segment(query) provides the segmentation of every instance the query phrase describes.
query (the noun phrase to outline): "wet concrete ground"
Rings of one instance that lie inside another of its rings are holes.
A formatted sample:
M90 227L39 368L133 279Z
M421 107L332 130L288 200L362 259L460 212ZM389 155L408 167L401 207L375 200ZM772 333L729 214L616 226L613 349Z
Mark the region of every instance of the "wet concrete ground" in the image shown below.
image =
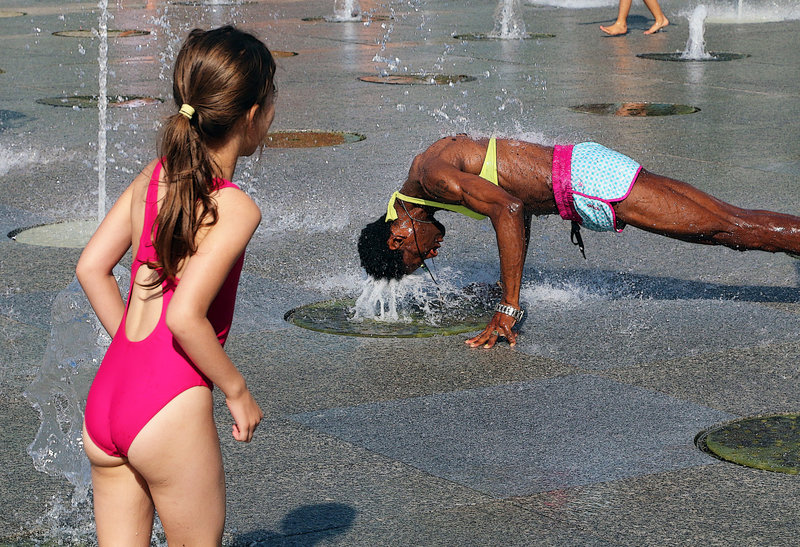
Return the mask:
M516 349L469 350L459 336L401 340L340 337L302 330L283 322L283 314L295 306L358 291L363 276L354 253L357 232L385 208L385 200L399 185L414 155L440 136L458 132L509 135L550 143L595 140L637 159L648 170L682 179L736 205L797 213L800 155L798 22L707 25L708 50L750 54L746 59L715 63L667 63L638 58L637 53L680 51L689 32L680 2L662 3L674 25L654 36L643 36L648 12L636 4L627 37L607 38L596 27L612 19L616 8L579 9L523 6L528 31L556 37L518 42L453 40L451 34L491 31L494 2L401 2L361 6L395 18L370 24L303 22L302 17L332 14L332 2L259 1L233 6L188 6L160 1L112 4L109 28L149 30L151 34L109 40L109 93L158 97L165 103L109 110L108 204L152 157L159 119L173 111L168 80L172 58L188 29L232 22L259 33L273 49L299 53L279 60L276 130L313 129L361 132L362 142L318 149L272 149L240 164L236 180L258 200L265 218L249 250L228 350L268 414L251 445L238 445L229 437L229 417L220 397L216 404L229 488L226 545L673 545L793 545L800 530L796 477L722 463L696 450L694 436L711 425L741 416L799 410L797 359L800 355L797 260L780 255L694 246L628 229L621 235L587 233L587 261L569 244L569 225L556 218L537 218L523 280L523 301L529 312ZM0 19L0 233L40 223L92 218L97 208L97 112L41 105L36 99L97 93L97 39L54 37L52 32L98 26L94 3L10 0L1 9L26 13ZM88 518L86 506L70 509L67 481L35 471L26 450L39 426L38 415L22 394L37 373L48 341L52 301L71 281L79 250L28 246L4 238L0 243L0 416L0 544L86 536L69 523ZM455 285L496 279L499 269L490 225L441 214L449 234L437 263L441 277ZM698 107L696 114L642 118L595 115L570 110L578 104L619 102L675 103ZM402 72L440 72L477 78L449 86L390 86L359 81L388 68L389 58ZM62 516L46 516L55 505Z

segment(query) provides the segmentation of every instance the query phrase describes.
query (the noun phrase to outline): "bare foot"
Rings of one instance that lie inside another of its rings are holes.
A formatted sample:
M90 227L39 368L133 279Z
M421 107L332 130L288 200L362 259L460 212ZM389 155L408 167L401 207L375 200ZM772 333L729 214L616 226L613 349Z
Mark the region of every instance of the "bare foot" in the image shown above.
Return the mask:
M669 20L665 17L661 20L657 20L649 29L644 32L644 34L648 35L657 33L662 29L669 25Z
M607 27L603 26L600 26L600 29L607 34L613 36L623 35L627 33L627 24L617 21L612 25Z

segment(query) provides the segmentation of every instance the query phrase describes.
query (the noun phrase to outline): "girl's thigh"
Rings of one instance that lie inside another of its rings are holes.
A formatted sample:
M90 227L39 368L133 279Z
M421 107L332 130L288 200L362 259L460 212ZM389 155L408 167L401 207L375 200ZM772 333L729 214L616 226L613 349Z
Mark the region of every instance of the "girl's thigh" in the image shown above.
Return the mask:
M218 545L221 540L225 517L225 489L223 468L218 436L213 417L211 391L205 387L193 387L183 392L167 404L138 434L131 445L128 455L130 463L145 479L170 544L200 545Z

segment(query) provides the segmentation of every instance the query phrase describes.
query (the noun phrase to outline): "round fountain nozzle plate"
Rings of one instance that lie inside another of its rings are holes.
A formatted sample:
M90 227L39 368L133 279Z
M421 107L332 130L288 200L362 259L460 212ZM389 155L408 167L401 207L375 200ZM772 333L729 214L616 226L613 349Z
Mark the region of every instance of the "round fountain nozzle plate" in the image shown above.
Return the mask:
M63 37L94 38L98 36L97 32L95 30L87 29L78 29L74 30L57 31L52 33L55 36ZM120 38L137 37L150 35L150 31L138 30L115 30L109 29L106 34L110 38Z
M455 39L466 41L502 40L506 40L510 41L517 40L534 40L551 38L555 38L556 34L544 33L527 33L527 32L517 37L505 37L497 35L484 33L477 33L455 34L451 36Z
M637 54L637 57L652 60L680 62L703 62L728 61L746 58L751 56L749 54L714 52L709 52L709 58L685 58L682 52L675 52L673 53L645 53Z
M758 469L793 474L800 474L800 413L750 417L735 420L710 429L697 436L696 443L702 450L722 460Z
M456 83L476 81L476 77L463 75L429 74L417 74L395 75L388 75L361 76L358 79L365 82L374 83L396 85L451 85Z
M421 313L411 313L407 320L388 321L372 319L354 320L350 311L356 303L355 299L339 299L314 303L292 309L285 314L284 319L297 326L314 331L331 334L362 337L397 338L426 337L452 335L478 331L484 328L491 314L484 309L476 310L469 310L465 313L445 313L435 323L427 321Z
M84 248L99 224L97 220L77 220L50 224L46 224L16 229L6 235L18 243L36 246L68 248Z
M648 117L678 115L690 114L701 111L696 107L688 105L665 103L633 102L628 102L624 103L593 103L580 105L569 107L571 111L601 115L613 115L623 117Z
M37 103L55 107L86 108L98 108L98 96L75 95L77 96L43 98L35 100ZM133 108L164 102L162 100L154 97L111 95L108 98L108 107Z
M275 57L280 58L286 58L296 56L299 54L296 52L288 51L274 50L270 50L271 54Z
M268 133L264 142L265 146L271 148L308 148L334 146L354 143L362 141L366 138L364 135L356 133L329 131L295 130L297 131L281 131Z
M23 16L27 14L24 12L12 10L0 9L0 18L9 18Z
M340 23L357 23L380 22L392 20L392 17L388 15L376 15L362 14L357 17L351 18L338 18L334 16L319 16L307 17L300 19L305 22L317 22Z

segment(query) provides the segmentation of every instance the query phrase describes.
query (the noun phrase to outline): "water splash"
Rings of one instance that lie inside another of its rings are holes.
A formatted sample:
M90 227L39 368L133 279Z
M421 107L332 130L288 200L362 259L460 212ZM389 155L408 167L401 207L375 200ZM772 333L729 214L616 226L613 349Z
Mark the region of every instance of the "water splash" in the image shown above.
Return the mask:
M698 60L711 59L714 57L705 50L704 29L705 22L708 12L706 6L701 4L694 9L689 17L689 37L681 57L683 59Z
M334 5L334 13L332 17L326 17L325 20L332 22L361 21L361 10L358 0L335 0Z
M110 340L97 319L76 278L69 286L57 295L52 308L51 332L43 362L35 379L24 393L40 414L42 422L34 440L27 449L37 470L55 476L64 476L74 486L73 505L86 501L91 482L89 461L84 457L82 438L83 409L90 385Z
M490 37L504 39L523 39L526 35L526 27L521 14L521 5L520 0L500 0L494 15L495 23L493 31L489 35Z

